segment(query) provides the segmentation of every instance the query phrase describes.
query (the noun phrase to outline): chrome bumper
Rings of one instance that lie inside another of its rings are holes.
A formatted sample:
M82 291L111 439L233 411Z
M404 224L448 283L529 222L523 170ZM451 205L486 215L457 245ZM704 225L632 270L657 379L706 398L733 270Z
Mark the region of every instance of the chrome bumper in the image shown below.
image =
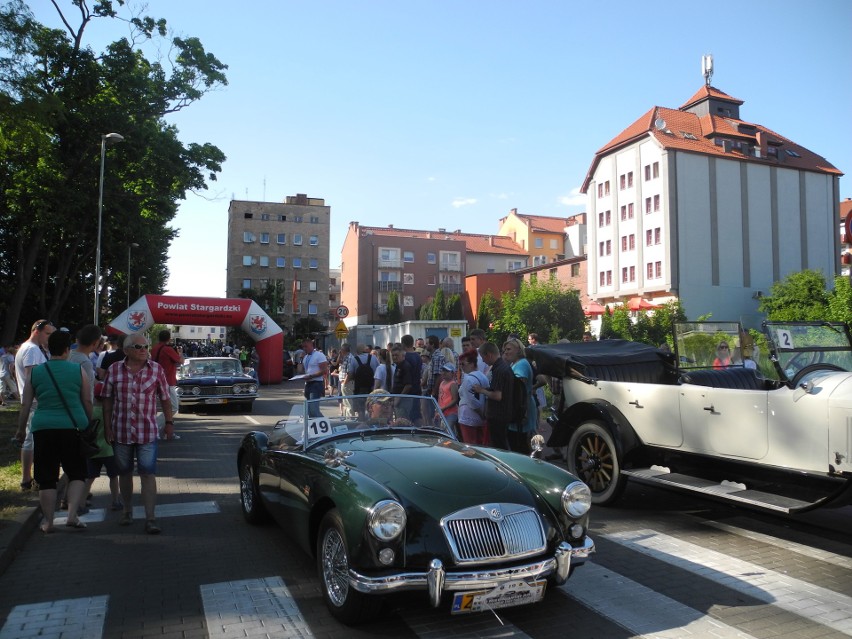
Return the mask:
M428 572L411 572L379 577L371 577L360 574L350 569L349 574L349 586L361 593L375 594L406 590L428 590L430 603L437 607L444 591L461 591L493 588L503 583L520 580L540 578L553 575L557 584L563 584L569 577L572 567L581 565L595 549L593 541L586 536L583 546L575 548L566 542L561 543L552 557L531 563L512 567L489 570L473 571L447 572L440 559L432 559Z

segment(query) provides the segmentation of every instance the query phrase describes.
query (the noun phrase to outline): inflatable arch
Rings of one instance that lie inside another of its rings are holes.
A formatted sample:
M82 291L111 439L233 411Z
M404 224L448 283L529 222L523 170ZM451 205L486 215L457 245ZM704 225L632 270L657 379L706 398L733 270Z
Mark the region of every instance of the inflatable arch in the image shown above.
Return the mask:
M253 300L240 298L232 299L152 295L144 295L107 326L107 333L135 334L146 330L155 324L228 326L239 327L255 340L260 360L260 366L257 372L261 384L281 383L283 375L283 330Z

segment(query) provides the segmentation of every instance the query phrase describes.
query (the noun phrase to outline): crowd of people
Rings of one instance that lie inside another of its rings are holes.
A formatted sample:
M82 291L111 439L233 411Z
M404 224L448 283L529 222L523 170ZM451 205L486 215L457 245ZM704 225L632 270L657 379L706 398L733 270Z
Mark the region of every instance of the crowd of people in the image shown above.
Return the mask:
M326 354L317 349L312 339L305 339L296 357L302 353L300 372L305 376L304 396L308 399L330 396L337 396L342 417L362 417L367 410L364 396L376 391L384 391L391 394L423 397L396 398L395 413L416 425L428 420L434 399L450 427L461 440L470 444L490 446L528 454L530 450L530 439L538 430L544 399L544 387L550 382L545 376L536 375L534 365L527 357L526 348L518 336L511 336L500 346L488 341L483 330L475 329L461 339L461 352L457 352L452 337L441 339L434 335L416 339L404 334L398 343L388 343L385 347L363 344L344 344ZM528 345L537 344L537 335L528 335ZM512 408L522 406L520 415Z
M133 472L138 472L145 515L144 532L155 535L162 531L155 517L157 449L160 441L176 440L173 417L177 411L176 370L184 361L181 351L172 344L169 330L161 331L153 350L144 334L104 337L99 327L93 324L82 327L74 336L66 329L58 329L47 319L33 323L28 339L18 346L2 348L3 385L0 391L4 401L21 401L15 440L21 449L21 490L38 490L43 520L40 529L47 534L55 531L56 509L68 509L64 527L78 532L87 526L80 518L90 504L92 483L105 471L109 479L111 510L121 511L119 523L126 526L133 524ZM80 433L92 425L96 430L95 440L85 453Z

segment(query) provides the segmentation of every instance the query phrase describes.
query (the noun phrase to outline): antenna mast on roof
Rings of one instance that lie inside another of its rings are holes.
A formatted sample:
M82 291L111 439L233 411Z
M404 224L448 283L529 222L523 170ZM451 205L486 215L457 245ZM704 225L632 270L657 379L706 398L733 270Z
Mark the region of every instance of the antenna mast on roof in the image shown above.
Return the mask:
M707 87L711 86L711 81L713 73L713 58L712 54L706 54L702 56L702 73L705 79L705 84Z

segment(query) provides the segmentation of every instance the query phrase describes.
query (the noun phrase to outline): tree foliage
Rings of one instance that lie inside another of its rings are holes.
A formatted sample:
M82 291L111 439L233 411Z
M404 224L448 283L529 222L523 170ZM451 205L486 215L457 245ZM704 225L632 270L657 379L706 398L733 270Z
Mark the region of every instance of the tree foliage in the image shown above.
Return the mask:
M584 316L577 292L572 289L567 289L555 278L522 282L518 293L510 292L504 294L501 299L502 314L493 322L493 328L490 334L492 339L502 342L510 333L525 337L530 332L538 333L541 343L554 342L561 338L576 340L581 338L584 327Z
M602 319L599 339L622 339L640 342L656 346L666 342L671 346L673 331L673 323L687 320L679 299L665 304L649 312L636 312L635 322L631 317L632 312L623 305L619 305L614 308L607 307Z
M500 312L500 308L499 303L491 290L487 289L480 299L476 317L476 327L487 332L490 328L492 321L497 318Z
M402 321L402 314L400 304L399 295L397 291L393 291L389 294L387 306L386 320L388 324L396 324Z
M431 319L436 320L443 320L447 319L447 309L446 300L443 288L439 286L436 291L432 305L432 315Z
M767 319L771 321L815 321L827 319L830 294L826 290L826 283L822 272L817 270L805 270L789 274L784 280L776 282L772 285L770 295L762 297L759 304L759 310L767 314Z
M203 190L220 170L225 155L212 144L183 143L165 117L194 103L207 92L226 84L225 67L193 37L168 37L166 21L136 14L125 0L110 1L56 0L52 3L64 28L54 30L37 22L23 0L13 0L0 7L0 273L0 313L5 317L0 340L7 344L24 333L25 326L38 317L49 317L71 326L87 322L93 311L102 135L118 131L125 141L106 150L103 192L101 282L102 318L121 311L130 283L127 270L129 243L140 244L133 252L133 278L144 277L148 290L161 290L168 275L165 265L168 249L177 231L169 226L187 192ZM94 21L125 20L131 33L96 52L86 44L87 29ZM154 51L154 60L145 56L145 45Z
M451 320L460 320L464 319L463 309L461 296L458 294L454 294L448 298L446 306L447 310L447 315L446 319Z

